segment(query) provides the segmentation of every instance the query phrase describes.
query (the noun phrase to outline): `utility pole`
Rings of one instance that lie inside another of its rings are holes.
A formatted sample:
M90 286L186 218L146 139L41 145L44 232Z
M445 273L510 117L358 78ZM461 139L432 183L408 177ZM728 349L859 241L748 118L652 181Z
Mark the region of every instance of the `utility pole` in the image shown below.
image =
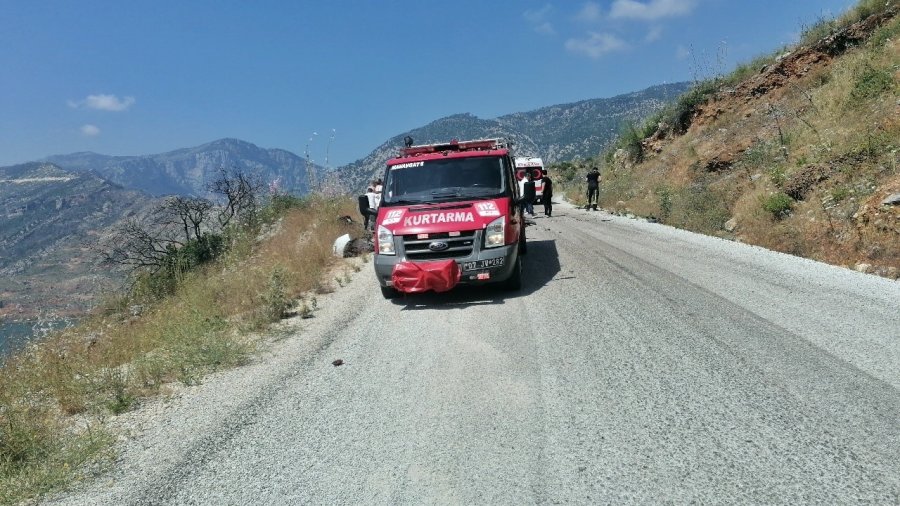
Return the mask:
M337 130L333 128L328 143L327 142L325 161L325 166L326 172L329 168L329 157L330 147L335 137L336 131Z
M318 134L317 132L313 132L309 138L306 145L305 154L306 157L307 185L309 192L312 193L317 188L316 173L311 161L310 155L309 146Z

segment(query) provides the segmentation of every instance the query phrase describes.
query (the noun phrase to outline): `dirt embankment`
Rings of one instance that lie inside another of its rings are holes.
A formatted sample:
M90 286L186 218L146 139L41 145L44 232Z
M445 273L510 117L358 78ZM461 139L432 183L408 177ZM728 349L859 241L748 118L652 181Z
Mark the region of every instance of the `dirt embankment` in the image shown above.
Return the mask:
M712 93L681 113L681 132L662 122L654 134L641 142L642 159L639 164L621 153L612 159L606 175L605 205L655 217L666 223L895 278L900 277L900 188L900 118L900 24L896 5L836 30L812 44L800 46L722 79Z

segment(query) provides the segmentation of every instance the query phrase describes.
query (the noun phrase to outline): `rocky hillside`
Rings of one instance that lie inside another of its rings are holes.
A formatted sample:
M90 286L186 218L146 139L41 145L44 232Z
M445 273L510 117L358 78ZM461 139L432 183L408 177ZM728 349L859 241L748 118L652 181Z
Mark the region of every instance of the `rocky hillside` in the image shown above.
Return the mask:
M541 156L547 161L552 161L595 156L614 141L622 126L629 122L638 122L658 111L667 103L688 88L687 82L656 86L637 92L601 99L595 99L546 107L531 111L502 116L495 119L482 119L470 114L459 114L439 119L422 127L401 133L389 139L364 158L341 168L329 176L329 187L335 191L358 191L364 189L367 182L383 172L386 160L396 154L405 136L410 135L417 144L462 139L502 137L513 141L517 152L522 155Z
M602 204L609 208L652 217L665 223L894 278L900 277L900 72L900 22L897 1L863 0L840 19L825 21L809 29L800 45L745 65L730 75L700 84L642 130L625 135L605 160Z
M126 190L93 174L68 171L49 163L29 163L0 169L0 314L31 316L37 311L48 308L58 312L80 313L88 306L100 289L120 279L119 274L98 266L96 256L90 247L102 231L124 217L141 211L153 200L140 192Z
M53 163L65 169L82 172L93 171L108 180L128 188L140 190L152 195L206 195L208 183L216 177L220 168L237 168L250 171L259 175L268 183L276 181L282 190L299 195L307 194L310 190L306 160L286 150L261 148L251 143L235 139L222 139L196 147L181 149L162 154L141 156L110 156L93 153L78 153L48 157L46 161ZM323 171L322 167L313 165L316 175L320 178Z

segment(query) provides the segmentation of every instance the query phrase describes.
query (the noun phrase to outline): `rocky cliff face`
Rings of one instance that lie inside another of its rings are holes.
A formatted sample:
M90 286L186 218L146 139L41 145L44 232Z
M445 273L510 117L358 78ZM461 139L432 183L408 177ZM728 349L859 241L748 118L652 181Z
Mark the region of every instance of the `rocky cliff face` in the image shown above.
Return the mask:
M102 287L110 286L121 278L119 274L97 265L97 259L91 250L91 245L103 230L125 217L140 211L151 203L151 198L138 192L124 189L93 174L72 172L49 163L30 163L0 169L0 285L0 314L32 315L40 308L76 313L88 306Z
M264 149L248 142L235 139L222 139L196 147L182 149L155 155L118 157L87 153L51 156L45 160L68 170L80 172L93 171L110 181L131 189L137 189L156 196L173 194L202 196L207 194L207 184L216 178L220 168L245 170L258 175L268 184L277 181L281 190L300 195L310 192L306 160L288 151L277 149ZM311 163L316 175L320 176L324 169Z

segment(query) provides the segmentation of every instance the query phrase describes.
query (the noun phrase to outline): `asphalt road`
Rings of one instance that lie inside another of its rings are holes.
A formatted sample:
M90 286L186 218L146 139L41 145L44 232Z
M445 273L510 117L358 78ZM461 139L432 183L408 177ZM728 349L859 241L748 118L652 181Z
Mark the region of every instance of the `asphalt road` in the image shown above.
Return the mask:
M525 288L518 295L485 289L382 300L369 263L346 286L324 301L315 319L290 321L269 354L250 366L224 373L121 421L130 431L118 467L79 492L56 499L61 504L340 504L721 503L794 504L900 503L900 283L662 226L559 206L553 219L538 217L530 228Z

